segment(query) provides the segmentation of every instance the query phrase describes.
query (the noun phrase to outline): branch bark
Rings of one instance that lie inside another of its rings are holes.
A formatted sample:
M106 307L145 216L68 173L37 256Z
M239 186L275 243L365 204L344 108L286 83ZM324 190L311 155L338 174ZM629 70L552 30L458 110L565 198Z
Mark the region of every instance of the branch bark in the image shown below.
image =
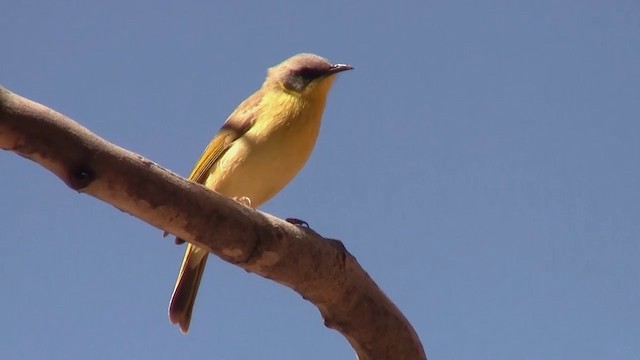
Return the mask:
M221 258L244 269L287 286L318 307L327 326L343 334L355 350L360 360L381 359L427 359L418 337L411 325L399 310L385 295L338 240L325 239L310 229L293 225L267 214L242 206L231 200L181 177L138 155L116 146L97 136L70 119L44 106L12 93L0 86L0 148L11 151L36 162L52 172L73 190L93 196L148 223L204 248Z

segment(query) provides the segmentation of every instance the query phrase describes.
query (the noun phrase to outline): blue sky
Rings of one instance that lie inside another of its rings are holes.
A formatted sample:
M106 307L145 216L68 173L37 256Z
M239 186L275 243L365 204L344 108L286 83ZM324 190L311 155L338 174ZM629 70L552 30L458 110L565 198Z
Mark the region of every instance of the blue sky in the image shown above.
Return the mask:
M300 176L262 209L277 216L305 218L320 234L341 240L415 326L431 359L636 359L640 349L640 140L640 2L628 1L414 1L376 5L362 1L329 1L301 4L278 0L259 4L191 2L114 1L100 5L79 1L25 1L1 6L0 31L3 35L0 85L66 114L108 140L136 152L180 174L187 175L205 145L236 105L260 86L267 68L298 52L314 52L337 62L351 63L356 70L341 74L330 94L318 145ZM188 337L167 321L166 309L183 251L161 236L161 231L92 198L72 192L46 170L11 153L0 152L0 282L5 324L0 332L1 359L166 359L189 358L234 359L353 359L353 350L337 332L324 328L318 311L293 291L215 259L209 261Z

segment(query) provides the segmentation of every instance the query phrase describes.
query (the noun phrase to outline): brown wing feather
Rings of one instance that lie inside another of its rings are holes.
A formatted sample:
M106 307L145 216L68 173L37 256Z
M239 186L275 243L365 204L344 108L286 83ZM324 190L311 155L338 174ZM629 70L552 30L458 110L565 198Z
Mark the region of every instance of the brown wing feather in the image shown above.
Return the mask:
M236 109L228 118L220 130L208 145L203 152L188 178L197 183L204 184L213 166L234 141L247 131L252 126L255 121L257 111L262 95L260 91L258 91L241 103Z
M227 130L221 129L207 146L189 175L188 179L201 184L204 184L213 166L224 152L238 136L232 132Z

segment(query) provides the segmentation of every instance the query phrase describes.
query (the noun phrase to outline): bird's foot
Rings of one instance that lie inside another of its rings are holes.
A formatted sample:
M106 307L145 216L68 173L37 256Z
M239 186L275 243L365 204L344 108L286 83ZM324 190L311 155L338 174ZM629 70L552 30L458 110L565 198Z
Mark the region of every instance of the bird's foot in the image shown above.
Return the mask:
M286 218L285 220L290 223L297 226L303 227L310 228L309 224L305 221L300 219L294 218Z
M233 197L233 200L247 207L251 207L251 200L249 197L245 196L241 196L237 197Z
M180 245L186 242L184 240L177 237L176 237L174 242L175 242L176 245ZM166 231L163 234L163 238L167 238L166 237L171 234L170 233Z

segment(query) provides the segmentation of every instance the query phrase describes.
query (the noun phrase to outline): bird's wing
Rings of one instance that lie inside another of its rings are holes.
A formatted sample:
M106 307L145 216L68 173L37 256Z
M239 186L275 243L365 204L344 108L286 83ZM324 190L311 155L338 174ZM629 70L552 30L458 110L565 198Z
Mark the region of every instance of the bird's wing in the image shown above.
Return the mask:
M189 175L188 179L198 183L204 184L213 166L229 147L232 143L249 130L256 120L258 109L262 95L260 91L258 91L241 103L236 109L228 118L220 130L205 149L198 161Z

